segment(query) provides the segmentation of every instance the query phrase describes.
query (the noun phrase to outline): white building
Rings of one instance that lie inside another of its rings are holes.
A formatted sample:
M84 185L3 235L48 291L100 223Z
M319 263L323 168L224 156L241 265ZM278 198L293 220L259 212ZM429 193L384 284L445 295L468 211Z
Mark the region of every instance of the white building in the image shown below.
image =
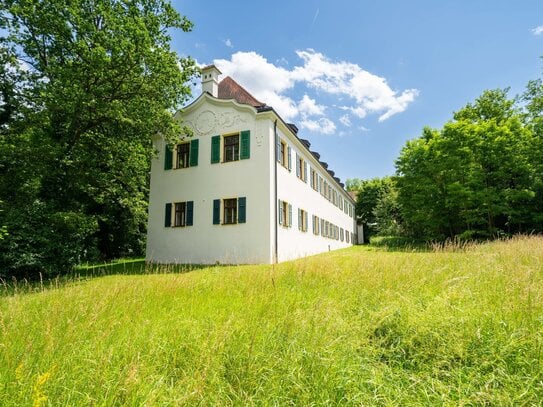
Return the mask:
M257 100L228 76L219 83L220 71L213 65L202 69L202 94L191 104L175 115L195 132L192 138L181 138L178 145L170 147L160 137L155 140L158 156L152 161L146 258L148 262L213 264L274 263L350 246L355 239L354 202L341 183L320 159L319 154L310 150L310 143L297 136L298 130L295 125L286 123L272 108Z

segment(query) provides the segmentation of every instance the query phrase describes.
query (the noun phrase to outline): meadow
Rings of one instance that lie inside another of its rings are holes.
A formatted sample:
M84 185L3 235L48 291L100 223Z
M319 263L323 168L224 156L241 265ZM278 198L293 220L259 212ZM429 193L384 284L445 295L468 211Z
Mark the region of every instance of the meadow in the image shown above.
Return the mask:
M385 248L355 247L272 266L217 266L202 268L163 266L146 267L141 261L100 267L85 276L27 286L7 283L0 290L0 406L43 405L378 405L543 405L543 238L534 236L477 245L447 245L428 250L389 250Z

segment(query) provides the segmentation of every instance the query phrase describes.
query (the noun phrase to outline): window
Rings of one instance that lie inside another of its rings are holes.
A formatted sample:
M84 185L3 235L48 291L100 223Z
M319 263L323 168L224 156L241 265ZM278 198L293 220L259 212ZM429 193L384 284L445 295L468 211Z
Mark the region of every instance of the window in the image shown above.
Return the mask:
M313 230L313 234L318 235L319 235L320 231L319 233L320 228L319 227L320 223L320 219L315 215L312 216Z
M326 223L324 219L321 219L320 221L321 225L319 226L321 226L320 230L321 234L321 236L326 237L325 232L325 223Z
M279 224L285 227L291 227L292 225L292 206L288 202L279 200L278 211L278 220Z
M242 131L236 134L221 135L213 136L211 140L211 164L221 163L221 151L222 153L222 162L231 162L250 158L250 130Z
M177 153L176 168L185 168L189 167L189 159L190 147L190 143L183 143L177 145Z
M225 199L224 202L224 210L223 223L226 224L232 224L237 223L237 199Z
M323 178L319 176L318 177L318 190L321 194L322 196L324 192L323 183Z
M221 213L222 215L222 225L228 225L246 223L246 197L238 197L240 198L216 199L213 202L213 224L221 224Z
M297 154L296 155L296 173L297 177L301 179L302 181L307 182L307 164L303 158L303 157Z
M175 203L174 210L174 227L176 227L185 226L186 220L186 203L184 202L178 202L180 203Z
M286 168L290 171L291 169L291 148L287 145L285 141L279 139L277 145L277 160L282 166Z
M313 189L317 191L318 189L318 175L316 171L312 168L310 170L310 184Z
M344 239L344 230L342 227L340 230L340 239L343 243Z
M225 136L224 139L223 161L226 162L235 161L239 160L239 135L234 135L230 136Z
M177 144L173 149L170 145L166 144L165 149L165 154L164 169L167 170L193 167L198 165L198 161L199 139L193 139L188 142Z
M287 147L285 143L281 141L280 143L280 147L279 162L285 167L287 166L286 161L286 159Z
M193 201L188 201L186 202L177 202L172 205L172 203L167 203L165 207L165 227L176 227L193 226L193 207L194 209ZM173 219L173 225L171 224Z
M298 229L302 231L303 232L307 232L308 228L308 212L300 208L298 210Z

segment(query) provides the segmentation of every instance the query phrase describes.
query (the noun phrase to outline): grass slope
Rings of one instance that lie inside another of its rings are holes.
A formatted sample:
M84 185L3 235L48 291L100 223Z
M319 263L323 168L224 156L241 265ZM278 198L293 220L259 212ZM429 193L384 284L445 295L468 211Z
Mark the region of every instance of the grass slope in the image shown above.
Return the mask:
M532 237L465 248L461 251L442 249L436 252L388 252L355 247L275 266L212 267L185 273L167 273L172 268L154 269L152 274L113 275L77 281L35 293L5 293L0 299L0 405L53 405L240 405L261 404L292 405L329 404L352 405L541 405L543 401L543 238Z

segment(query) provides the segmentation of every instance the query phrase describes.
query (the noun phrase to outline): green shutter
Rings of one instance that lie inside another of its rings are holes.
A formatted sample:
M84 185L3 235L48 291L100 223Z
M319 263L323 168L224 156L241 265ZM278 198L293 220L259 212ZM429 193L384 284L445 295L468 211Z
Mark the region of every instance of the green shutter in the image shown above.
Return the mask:
M282 214L283 216L282 209L282 201L280 200L278 200L278 221L279 225L282 225L283 223Z
M291 227L292 225L292 205L290 204L288 204L289 218L288 226Z
M278 137L276 137L276 158L277 162L281 162L281 145L280 138Z
M171 170L173 166L173 151L172 147L168 144L166 144L165 147L165 152L164 169L167 170Z
M238 223L246 223L246 197L241 197L239 198L238 199Z
M292 166L291 165L291 148L289 147L287 148L288 160L288 170L290 171Z
M221 162L220 161L220 135L217 135L212 137L211 142L211 162L212 164Z
M190 143L190 156L189 161L190 167L193 167L198 165L199 144L199 139L192 139Z
M170 203L166 203L165 208L165 221L164 225L165 227L169 227L171 226L171 222L172 204Z
M247 130L246 131L242 131L240 134L240 159L249 159L250 157L250 132L251 131Z
M300 208L298 208L298 229L301 230L302 230L302 213Z
M299 156L296 152L296 173L297 177L300 177L301 168L300 163Z
M307 183L307 170L308 170L307 166L307 162L304 161L304 166L303 181Z
M304 214L305 221L304 224L305 226L305 230L303 231L307 231L308 219L308 214L306 211Z
M192 226L193 224L193 201L188 201L186 204L186 209L187 213L186 218L186 226Z
M220 199L216 199L214 200L213 201L213 224L220 224L220 207L221 201Z

